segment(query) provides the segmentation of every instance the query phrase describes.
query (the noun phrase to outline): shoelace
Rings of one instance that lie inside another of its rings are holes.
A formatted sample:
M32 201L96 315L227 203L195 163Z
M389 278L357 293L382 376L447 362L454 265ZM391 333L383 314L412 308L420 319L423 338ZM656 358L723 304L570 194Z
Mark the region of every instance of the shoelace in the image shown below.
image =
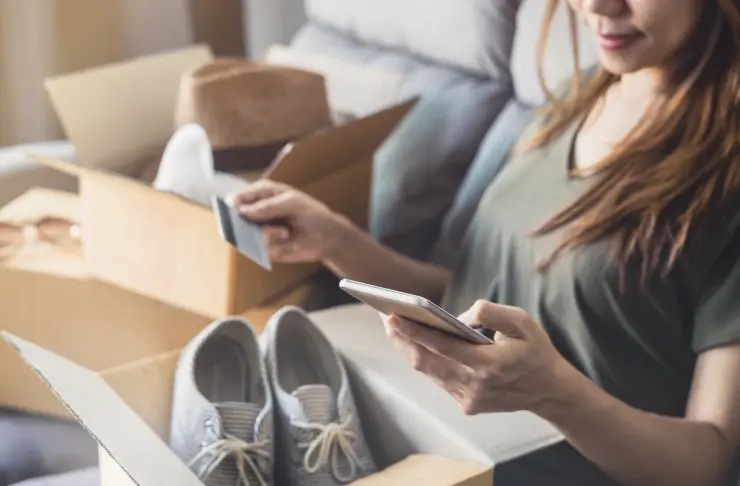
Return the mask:
M257 443L249 443L227 434L223 438L216 441L203 448L189 463L189 468L205 457L212 456L211 460L200 474L201 479L205 479L228 457L234 457L238 473L238 477L235 486L252 486L248 476L248 471L252 472L257 479L259 486L268 486L267 482L255 460L261 458L269 460L271 456L267 449L267 443L263 442Z
M361 461L352 446L352 441L356 440L356 434L350 430L352 419L351 414L341 423L320 424L308 423L293 423L295 427L311 432L318 432L317 436L310 442L298 444L299 448L306 449L303 464L305 470L310 474L315 473L331 462L331 471L337 481L347 483L356 479L357 470L361 465ZM349 473L343 477L340 471L339 454L341 450L349 465Z

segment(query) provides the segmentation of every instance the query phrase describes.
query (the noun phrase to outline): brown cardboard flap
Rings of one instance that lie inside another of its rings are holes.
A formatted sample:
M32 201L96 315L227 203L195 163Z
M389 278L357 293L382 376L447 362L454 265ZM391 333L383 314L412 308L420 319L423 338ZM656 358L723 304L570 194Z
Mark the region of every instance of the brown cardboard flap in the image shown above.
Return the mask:
M28 153L28 158L32 160L48 167L54 170L80 178L87 177L98 177L121 183L147 187L152 190L155 190L147 185L135 179L123 176L116 173L98 169L93 167L87 167L75 162L71 162L31 153Z
M166 440L169 434L172 405L172 389L175 372L181 351L177 350L137 361L113 368L103 370L100 374L114 389L123 400L134 409L137 413L158 436ZM162 393L152 393L156 390Z
M225 313L235 252L220 236L211 210L196 203L187 204L177 196L155 190L144 185L122 184L104 184L89 178L84 178L80 186L81 193L90 203L84 205L83 227L93 228L84 235L85 259L96 277L137 293L153 297L164 302L200 314L218 318L213 304L218 302L218 314Z
M493 471L491 467L458 460L431 455L412 455L381 472L352 483L352 486L402 486L413 485L436 486L491 486L493 482Z
M334 211L351 219L358 227L366 229L368 225L369 213L368 202L370 198L370 183L372 176L372 155L367 155L354 164L333 173L322 179L305 184L301 189L307 194L316 198L321 201Z
M57 171L77 177L81 177L92 171L90 171L80 164L35 154L26 152L25 156L30 160L37 162Z
M102 377L49 351L3 331L2 336L20 355L23 359L47 384L62 402L108 454L114 459L138 486L204 486L201 482L188 468L127 404L122 400Z
M318 133L311 137L297 142L266 171L265 177L296 187L301 188L307 184L318 180L352 163L366 161L392 132L400 121L415 105L418 100L414 99L371 116L351 122L346 125L334 128Z
M206 207L194 201L169 192L156 190L151 186L137 179L121 174L100 168L83 166L77 163L52 158L28 153L28 158L60 172L75 176L81 179L84 177L95 178L103 180L107 183L134 189L156 197L179 201L194 207L203 208Z
M81 165L118 169L135 162L141 162L163 147L173 130L175 108L181 77L188 69L213 59L212 51L206 46L196 46L186 49L149 56L49 79L44 83L66 133L74 145Z
M83 275L70 277L68 272L60 272L57 265L47 264L32 271L8 269L0 265L0 328L54 351L94 371L105 369L185 346L211 319L168 306L151 298L142 297ZM41 413L68 416L68 414L43 385L10 349L0 341L0 405ZM81 257L77 257L77 265L84 268ZM56 260L51 254L47 260Z

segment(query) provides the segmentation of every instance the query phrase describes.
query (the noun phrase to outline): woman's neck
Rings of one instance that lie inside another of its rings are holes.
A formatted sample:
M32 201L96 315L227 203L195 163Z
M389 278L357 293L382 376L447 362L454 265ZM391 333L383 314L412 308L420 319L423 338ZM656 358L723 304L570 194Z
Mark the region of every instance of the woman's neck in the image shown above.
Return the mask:
M664 78L660 72L648 69L623 75L617 83L611 86L595 108L590 113L581 127L575 143L572 166L582 171L587 171L597 166L599 162L608 157L615 147L625 139L640 122L656 101L660 102Z
M647 68L642 70L622 75L618 84L618 88L620 92L620 96L627 100L652 100L662 96L666 82L666 75L664 70L655 68Z

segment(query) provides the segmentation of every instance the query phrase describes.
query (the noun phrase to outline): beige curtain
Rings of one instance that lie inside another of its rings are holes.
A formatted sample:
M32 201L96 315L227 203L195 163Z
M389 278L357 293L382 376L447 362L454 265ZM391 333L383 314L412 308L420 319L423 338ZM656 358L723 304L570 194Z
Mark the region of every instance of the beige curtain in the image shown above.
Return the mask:
M0 0L0 146L62 138L63 133L54 115L43 87L43 81L46 77L179 47L198 42L207 42L218 55L243 55L242 14L239 0Z

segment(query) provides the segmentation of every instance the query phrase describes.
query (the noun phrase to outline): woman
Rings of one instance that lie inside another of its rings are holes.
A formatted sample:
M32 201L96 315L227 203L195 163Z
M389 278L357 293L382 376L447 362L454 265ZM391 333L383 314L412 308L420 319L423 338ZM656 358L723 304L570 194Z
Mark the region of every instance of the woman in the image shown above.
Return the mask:
M632 485L709 486L724 483L737 453L740 434L740 147L740 3L736 0L569 0L573 14L587 23L600 46L600 68L587 82L574 82L566 99L533 120L506 167L484 196L454 272L408 259L382 247L338 215L293 189L267 182L258 183L235 199L244 215L258 221L285 220L289 226L265 229L274 259L284 261L321 261L338 275L439 299L465 322L497 331L493 346L470 346L393 316L385 318L389 336L414 365L450 393L468 414L528 410L555 424L575 449L617 482ZM556 484L558 471L537 484Z

